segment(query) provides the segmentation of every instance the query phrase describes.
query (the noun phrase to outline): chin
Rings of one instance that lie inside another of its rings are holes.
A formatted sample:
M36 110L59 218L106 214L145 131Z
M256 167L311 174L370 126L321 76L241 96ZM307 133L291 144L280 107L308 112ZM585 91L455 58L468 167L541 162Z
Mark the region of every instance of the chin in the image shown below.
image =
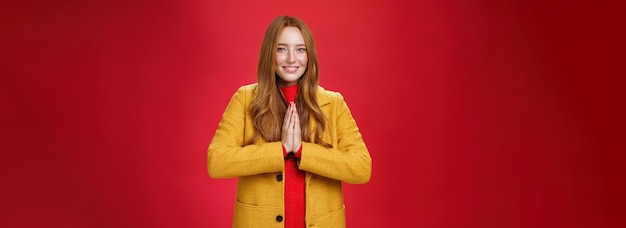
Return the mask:
M300 76L291 75L287 75L284 77L279 77L285 82L296 82L302 77L302 73Z

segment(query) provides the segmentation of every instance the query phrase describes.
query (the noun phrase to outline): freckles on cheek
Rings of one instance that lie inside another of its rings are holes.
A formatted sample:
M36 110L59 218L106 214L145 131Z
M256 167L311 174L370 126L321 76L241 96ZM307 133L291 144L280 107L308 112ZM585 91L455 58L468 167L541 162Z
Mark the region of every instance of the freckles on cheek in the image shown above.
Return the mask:
M280 55L278 53L275 57L275 64L277 64L277 65L281 63L282 61L282 59Z

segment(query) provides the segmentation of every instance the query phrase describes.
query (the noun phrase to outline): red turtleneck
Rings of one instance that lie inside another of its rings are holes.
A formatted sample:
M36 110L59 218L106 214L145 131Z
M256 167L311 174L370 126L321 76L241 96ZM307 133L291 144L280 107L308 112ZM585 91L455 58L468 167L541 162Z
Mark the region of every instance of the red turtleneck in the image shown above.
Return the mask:
M294 155L287 154L286 150L283 145L283 155L285 156L284 187L284 209L285 213L284 217L285 227L291 228L292 227L305 227L305 172L298 169L297 161L301 158L301 147L294 157ZM298 89L297 83L296 85L280 88L288 104L295 101Z

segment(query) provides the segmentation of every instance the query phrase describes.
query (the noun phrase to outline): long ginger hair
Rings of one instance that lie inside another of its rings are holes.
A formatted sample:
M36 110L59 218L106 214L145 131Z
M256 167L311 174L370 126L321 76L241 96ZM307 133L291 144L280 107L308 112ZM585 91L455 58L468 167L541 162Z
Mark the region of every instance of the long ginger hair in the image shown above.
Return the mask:
M254 143L261 137L267 142L275 142L281 140L281 134L282 126L287 107L285 100L277 84L278 79L275 70L276 53L278 46L277 41L279 36L285 27L295 27L299 29L303 37L305 42L308 61L306 70L299 80L298 93L295 100L300 122L303 141L312 142L328 147L333 147L328 143L324 142L321 138L323 135L326 125L326 117L317 103L316 94L318 87L318 74L317 61L312 34L306 25L300 20L296 18L287 16L279 16L267 27L261 49L258 67L258 81L256 90L250 106L250 111L252 118L255 131L253 135L246 143L246 145ZM314 129L310 129L309 119L313 120Z

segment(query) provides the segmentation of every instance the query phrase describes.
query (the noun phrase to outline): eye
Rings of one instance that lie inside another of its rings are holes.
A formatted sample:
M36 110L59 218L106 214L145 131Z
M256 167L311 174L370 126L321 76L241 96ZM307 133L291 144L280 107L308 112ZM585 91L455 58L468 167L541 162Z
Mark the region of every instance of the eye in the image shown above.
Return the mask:
M301 53L306 52L306 49L304 48L299 48L298 47L297 52Z
M282 47L278 47L277 50L279 52L285 52L288 50L286 48Z

